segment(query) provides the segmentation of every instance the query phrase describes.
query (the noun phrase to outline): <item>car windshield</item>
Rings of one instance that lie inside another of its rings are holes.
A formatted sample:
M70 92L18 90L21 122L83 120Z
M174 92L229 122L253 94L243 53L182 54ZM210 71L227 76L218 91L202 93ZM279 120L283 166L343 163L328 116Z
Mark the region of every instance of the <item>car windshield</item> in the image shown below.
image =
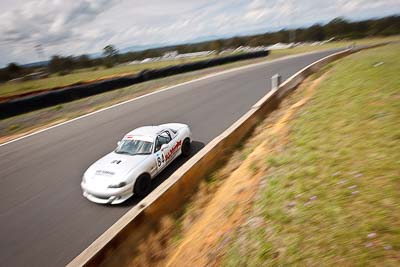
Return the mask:
M115 149L115 153L121 154L138 155L147 154L151 154L152 147L152 143L150 142L139 140L122 140L119 144L117 148Z

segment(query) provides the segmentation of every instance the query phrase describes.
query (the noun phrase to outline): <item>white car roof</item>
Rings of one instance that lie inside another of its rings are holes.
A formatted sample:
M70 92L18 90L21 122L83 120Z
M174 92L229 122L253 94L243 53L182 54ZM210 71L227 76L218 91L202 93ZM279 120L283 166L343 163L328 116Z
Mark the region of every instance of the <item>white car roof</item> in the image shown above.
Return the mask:
M169 130L173 132L175 134L178 129L184 127L189 127L185 124L179 123L166 123L168 124L163 124L156 126L145 126L137 128L126 134L123 139L133 139L146 141L153 142L159 133L165 130Z
M133 130L125 135L123 139L134 139L146 141L153 142L159 132L169 128L158 126L144 126Z

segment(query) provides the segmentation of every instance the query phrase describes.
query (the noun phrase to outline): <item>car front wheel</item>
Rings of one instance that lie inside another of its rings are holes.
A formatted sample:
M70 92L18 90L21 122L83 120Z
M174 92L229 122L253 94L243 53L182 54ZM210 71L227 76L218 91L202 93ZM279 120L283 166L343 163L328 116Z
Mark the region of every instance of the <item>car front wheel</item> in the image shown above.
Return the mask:
M149 194L151 190L151 180L150 176L146 174L141 174L137 179L134 186L134 194L139 196L143 197Z

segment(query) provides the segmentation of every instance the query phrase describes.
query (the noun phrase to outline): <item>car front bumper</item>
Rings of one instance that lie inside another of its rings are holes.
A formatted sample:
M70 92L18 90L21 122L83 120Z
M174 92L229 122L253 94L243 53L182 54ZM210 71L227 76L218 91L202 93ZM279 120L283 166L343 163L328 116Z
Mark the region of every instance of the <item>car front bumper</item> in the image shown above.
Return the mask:
M82 182L81 187L83 191L83 196L89 200L96 203L101 204L119 204L125 201L133 195L133 185L129 184L123 187L119 188L113 188L101 189L101 190L88 186L86 183Z

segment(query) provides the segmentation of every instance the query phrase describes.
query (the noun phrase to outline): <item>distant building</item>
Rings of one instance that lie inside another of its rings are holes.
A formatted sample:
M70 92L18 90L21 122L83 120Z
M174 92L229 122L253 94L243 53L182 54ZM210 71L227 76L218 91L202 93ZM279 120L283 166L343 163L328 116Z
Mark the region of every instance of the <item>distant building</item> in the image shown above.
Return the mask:
M22 77L16 78L9 81L9 82L13 83L17 83L26 81L42 79L50 77L49 76L49 74L47 72L43 71L37 71L39 72L34 72L26 75Z
M199 52L187 53L183 54L179 54L174 58L178 59L193 58L205 56L207 56L217 53L214 51L201 51Z
M142 59L141 63L146 63L154 61L154 58L147 58L143 60Z
M134 60L134 61L129 62L128 65L132 65L139 64L142 62L138 60Z
M34 72L27 75L22 78L25 80L36 80L41 79L48 78L49 74L47 72L43 71L38 71L40 72Z
M23 77L19 77L19 78L12 79L7 82L12 83L17 83L25 81L24 80L24 78Z
M175 59L178 55L178 51L171 51L164 53L164 55L162 57L162 59Z
M288 43L290 44L284 43L276 43L276 44L268 46L269 51L270 50L274 50L285 49L293 47L293 43Z

